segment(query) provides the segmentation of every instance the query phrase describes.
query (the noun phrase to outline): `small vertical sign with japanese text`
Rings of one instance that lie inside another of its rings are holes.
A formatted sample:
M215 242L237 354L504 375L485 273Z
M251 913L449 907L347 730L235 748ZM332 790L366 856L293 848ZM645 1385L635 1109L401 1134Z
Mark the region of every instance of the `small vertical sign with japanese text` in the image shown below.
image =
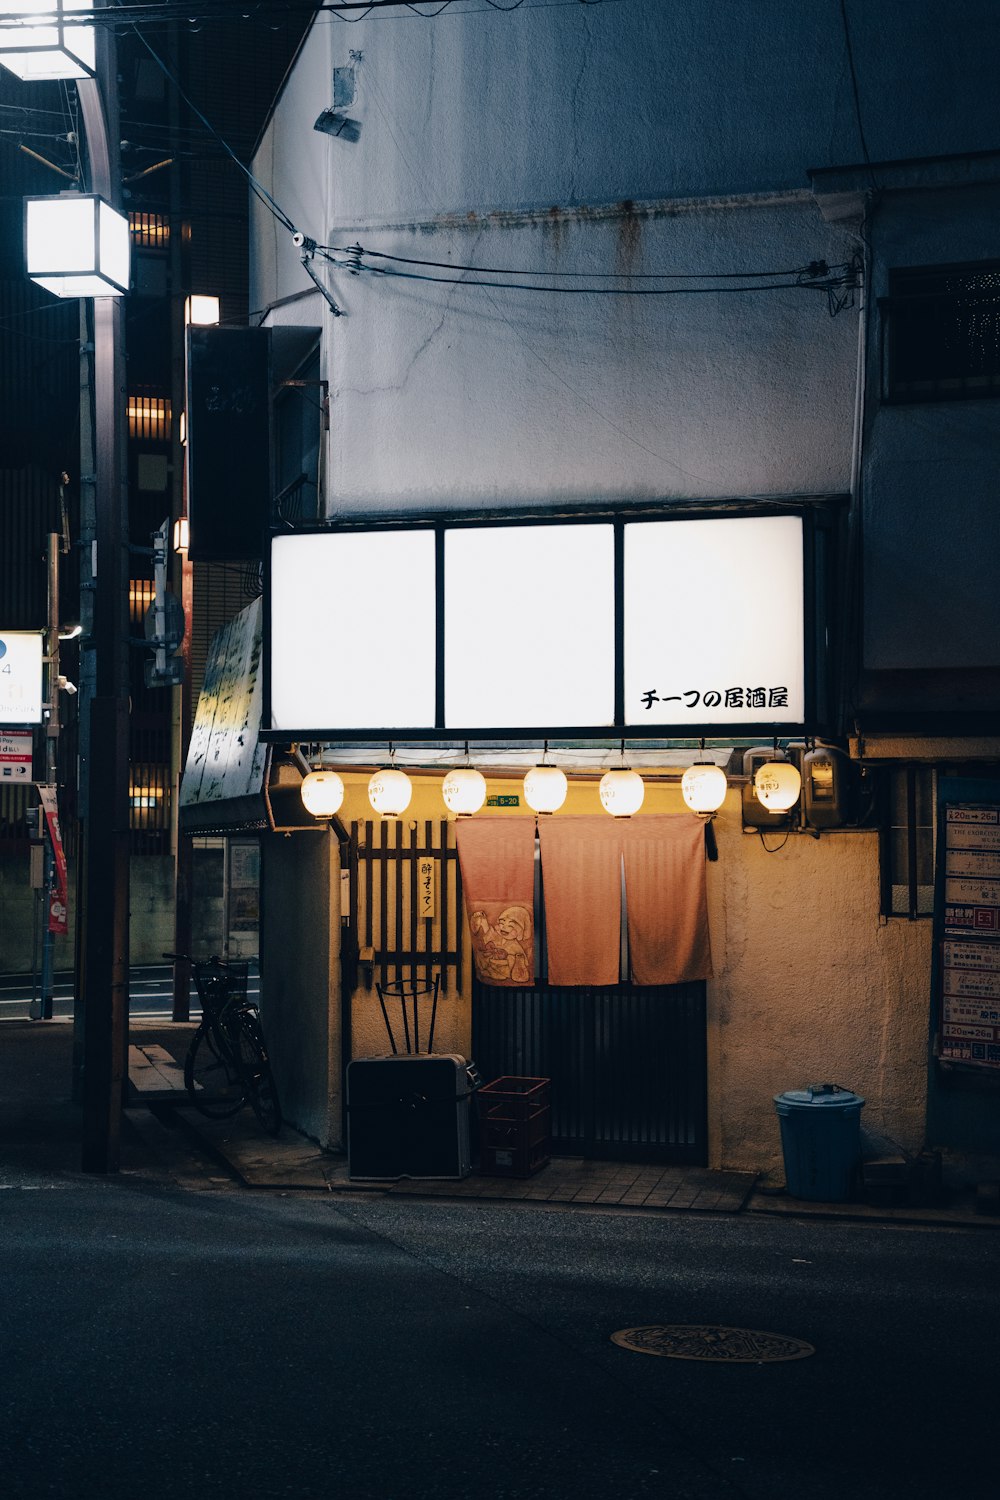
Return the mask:
M1000 1068L1000 804L947 805L944 810L943 914L941 952L940 1056L945 1060L993 1069Z
M437 861L430 856L420 856L418 860L418 899L417 914L420 919L433 920L437 914Z

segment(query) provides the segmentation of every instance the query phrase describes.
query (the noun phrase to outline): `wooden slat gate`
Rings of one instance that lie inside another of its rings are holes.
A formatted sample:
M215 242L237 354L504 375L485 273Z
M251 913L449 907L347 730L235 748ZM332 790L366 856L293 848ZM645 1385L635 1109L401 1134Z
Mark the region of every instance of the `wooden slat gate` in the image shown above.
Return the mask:
M384 986L392 980L429 980L440 973L442 994L460 990L463 944L460 867L447 820L362 822L352 824L348 854L350 889L350 924L358 958L371 964L372 978ZM428 863L432 885L429 915L423 915Z
M491 987L475 983L473 1001L473 1055L484 1080L504 1075L549 1077L552 1081L552 1146L556 1153L598 1158L705 1165L707 1161L706 1036L705 984L701 982L665 987L621 985L602 989L539 986L531 989Z

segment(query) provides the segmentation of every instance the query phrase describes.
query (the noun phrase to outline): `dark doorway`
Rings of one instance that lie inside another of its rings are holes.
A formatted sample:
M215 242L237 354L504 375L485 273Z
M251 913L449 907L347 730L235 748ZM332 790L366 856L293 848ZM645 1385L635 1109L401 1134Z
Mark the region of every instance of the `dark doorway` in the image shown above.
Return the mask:
M491 987L475 982L472 1015L473 1056L484 1081L507 1075L551 1078L552 1148L556 1153L597 1158L702 1165L707 1163L706 1014L704 982L664 987L620 985L602 989L539 986L532 989Z

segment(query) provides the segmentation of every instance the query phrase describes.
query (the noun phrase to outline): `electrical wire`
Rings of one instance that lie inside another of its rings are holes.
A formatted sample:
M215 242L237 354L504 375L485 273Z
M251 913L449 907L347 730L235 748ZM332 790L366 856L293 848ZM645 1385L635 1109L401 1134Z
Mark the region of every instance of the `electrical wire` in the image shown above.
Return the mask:
M248 20L299 13L312 14L329 13L336 16L349 16L358 11L360 20L373 11L393 8L406 9L425 19L433 19L456 0L441 0L437 10L430 13L417 10L411 0L270 0L266 3L243 0L237 5L230 0L203 0L190 6L182 0L161 0L157 3L134 3L78 9L73 14L74 23L92 25L124 24L128 26L175 23L180 20L195 25L218 20L243 23ZM527 0L483 0L489 8L501 12L518 10ZM10 13L3 16L4 24L31 23L37 20L36 14ZM583 3L602 3L602 0L583 0ZM109 16L108 10L118 11L118 17ZM578 5L582 0L565 0Z
M188 96L177 78L167 64L137 28L133 28L137 37L145 47L180 97L222 147L228 156L246 177L255 196L278 220L289 232L294 233L296 226L268 191L258 180L202 112L198 108Z
M774 270L703 273L656 272L638 273L618 272L612 273L534 270L472 265L398 256L359 247L345 247L319 246L318 249L344 255L365 255L404 264L473 272L479 274L534 276L546 276L552 279L567 278L587 278L599 280L727 280L798 276L815 270L814 274L825 274L825 263L815 262L810 266Z
M855 114L864 160L868 170L872 188L877 192L878 186L873 170L863 121L858 80L846 4L846 0L839 0L841 16L852 87Z
M351 265L331 259L329 252L322 257L339 268L380 278L404 279L426 283L524 291L554 295L614 296L637 297L645 296L658 297L698 295L748 294L769 291L805 289L827 291L833 286L849 286L848 279L840 276L830 279L800 279L775 282L749 283L733 286L723 285L658 288L639 287L543 286L529 283L460 277L431 276L365 265ZM691 279L698 279L695 273Z

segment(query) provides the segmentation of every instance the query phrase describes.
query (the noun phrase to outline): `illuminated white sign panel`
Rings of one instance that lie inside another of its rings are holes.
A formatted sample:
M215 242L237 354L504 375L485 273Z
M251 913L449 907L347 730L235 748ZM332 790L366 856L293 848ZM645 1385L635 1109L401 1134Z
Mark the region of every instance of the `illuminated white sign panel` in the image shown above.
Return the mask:
M32 632L0 632L0 725L21 725L38 724L42 721L43 646L41 633Z
M272 539L268 668L271 732L302 736L371 731L463 732L640 729L704 732L706 726L805 724L803 520L793 515L672 520L481 526L442 523L443 579L437 575L437 534L433 528L309 532ZM621 541L622 659L616 662L616 533ZM616 674L624 702L624 719L615 726Z
M271 553L269 678L272 728L289 730L421 727L435 723L435 539L433 531L381 531L280 536L273 539Z
M446 530L445 542L445 725L454 728L481 726L508 728L612 725L614 720L614 528L610 525L559 524Z
M679 726L685 724L800 723L804 716L803 540L800 517L752 517L625 524L624 634L625 722Z

